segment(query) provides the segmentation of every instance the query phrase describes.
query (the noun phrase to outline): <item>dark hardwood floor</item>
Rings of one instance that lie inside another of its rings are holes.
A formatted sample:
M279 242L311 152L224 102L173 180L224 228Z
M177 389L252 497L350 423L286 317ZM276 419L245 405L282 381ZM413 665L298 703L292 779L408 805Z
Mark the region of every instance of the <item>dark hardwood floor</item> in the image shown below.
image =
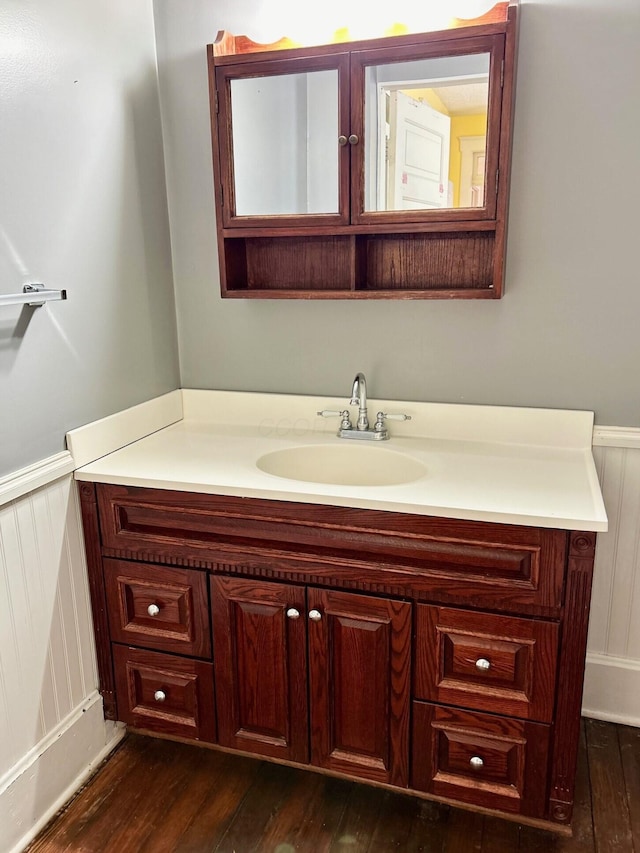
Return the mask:
M604 853L640 853L640 729L584 719L580 754L573 838L563 837L549 832L375 788L304 771L187 745L130 734L89 783L29 847L29 853L240 853L295 853L365 853Z

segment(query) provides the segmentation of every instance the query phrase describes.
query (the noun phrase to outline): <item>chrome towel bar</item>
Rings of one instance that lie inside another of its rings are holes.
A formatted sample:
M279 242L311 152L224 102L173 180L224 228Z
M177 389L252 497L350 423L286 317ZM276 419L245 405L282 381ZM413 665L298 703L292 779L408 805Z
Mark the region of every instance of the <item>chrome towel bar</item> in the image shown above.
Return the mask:
M66 290L54 290L45 288L44 284L38 283L32 284L24 284L22 293L14 294L0 295L0 306L7 305L28 305L34 307L39 307L48 301L67 300L67 295Z

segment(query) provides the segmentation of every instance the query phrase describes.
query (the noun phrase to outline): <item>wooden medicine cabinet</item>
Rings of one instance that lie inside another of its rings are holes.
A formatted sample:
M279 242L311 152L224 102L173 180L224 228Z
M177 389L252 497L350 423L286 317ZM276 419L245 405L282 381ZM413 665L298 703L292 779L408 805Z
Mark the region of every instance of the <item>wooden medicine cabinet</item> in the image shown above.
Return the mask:
M516 3L498 3L489 14L447 30L301 48L286 40L267 46L222 32L208 50L217 232L222 296L248 298L495 298L502 297L516 46Z

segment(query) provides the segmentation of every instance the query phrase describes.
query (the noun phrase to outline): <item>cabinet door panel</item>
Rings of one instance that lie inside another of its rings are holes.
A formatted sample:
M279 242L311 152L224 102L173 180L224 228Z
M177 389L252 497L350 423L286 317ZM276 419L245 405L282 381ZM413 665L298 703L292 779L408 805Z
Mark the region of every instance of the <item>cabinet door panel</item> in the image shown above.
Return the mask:
M212 126L215 175L222 188L220 198L222 222L225 228L244 227L257 229L272 226L282 229L298 226L328 226L348 223L349 149L338 142L340 134L349 135L348 52L340 52L327 56L316 55L297 60L292 68L291 60L249 61L213 68L210 64L210 85L214 88L219 111Z
M313 588L308 590L309 612L316 610L321 618L317 621L309 620L309 666L312 763L329 769L405 787L408 782L408 748L411 605L405 602Z
M302 762L308 761L305 601L304 587L241 579L215 576L211 580L211 590L214 642L214 660L219 718L219 741L222 745L267 756ZM298 618L289 618L286 611L294 607L300 614Z

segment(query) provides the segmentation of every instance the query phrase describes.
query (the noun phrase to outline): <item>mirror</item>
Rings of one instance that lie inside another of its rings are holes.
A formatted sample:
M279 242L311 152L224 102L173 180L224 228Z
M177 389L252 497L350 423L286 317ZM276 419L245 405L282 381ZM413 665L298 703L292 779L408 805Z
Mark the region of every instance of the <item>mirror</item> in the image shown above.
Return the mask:
M490 53L481 53L368 66L365 71L365 211L452 209L484 206L484 196Z
M326 214L338 212L338 69L233 79L230 84L231 100L235 210L237 216Z
M228 91L229 154L225 159L234 199L229 221L241 217L279 218L278 225L286 217L332 217L339 222L358 221L357 216L380 212L447 211L485 208L485 193L491 52L455 52L416 59L416 51L404 57L387 49L353 53L350 64L343 58L326 57L322 68L312 66L317 59L275 62L262 70L228 71ZM354 195L349 199L349 180Z

